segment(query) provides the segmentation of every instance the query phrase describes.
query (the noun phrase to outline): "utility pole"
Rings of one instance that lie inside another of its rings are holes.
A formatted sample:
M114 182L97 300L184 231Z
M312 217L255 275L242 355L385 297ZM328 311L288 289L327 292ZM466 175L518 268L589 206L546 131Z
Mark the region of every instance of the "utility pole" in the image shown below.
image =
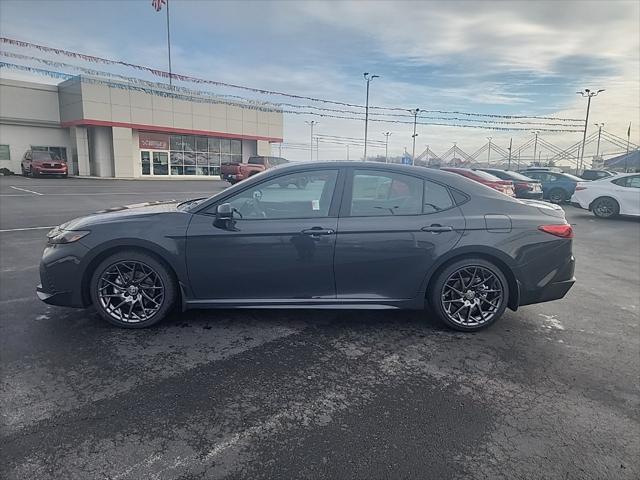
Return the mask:
M531 132L535 134L534 148L533 157L533 163L535 166L537 147L537 143L539 131L536 131Z
M313 134L314 126L318 124L318 122L314 120L310 121L305 121L306 124L310 126L310 132L311 130L310 139L310 161L313 161Z
M625 159L624 166L625 174L627 171L628 160L629 154L630 139L631 127L631 122L630 122L627 133L627 143Z
M508 169L506 170L510 170L511 165L512 147L512 139L511 137L508 151L509 152L508 159Z
M604 123L595 123L594 125L598 127L598 133L597 148L596 155L594 160L599 163L600 161L600 148L601 134ZM591 166L594 167L594 165Z
M319 161L319 137L316 136L316 161Z
M576 93L588 99L583 137L582 146L579 163L579 169L582 170L583 166L583 161L585 145L587 132L589 113L590 108L591 98L596 96L600 93L606 90L600 89L596 91L592 91L589 89L583 89L585 90Z
M169 78L170 87L172 87L172 76L171 53L170 31L169 10L169 0L166 0L166 9L167 31L167 36L168 56Z
M386 137L385 142L385 163L388 163L388 144L389 136L393 133L389 132L385 132L382 134Z
M488 168L490 165L490 161L491 145L492 137L487 137L488 141L488 149L487 164Z
M370 75L367 71L363 75L366 82L366 95L365 118L365 123L364 146L364 161L368 160L367 159L367 149L368 127L368 123L369 101L369 96L370 82L374 79L380 77L377 75Z
M415 159L415 148L416 138L418 134L416 133L417 117L418 114L420 110L419 108L417 108L408 111L414 116L413 133L412 137L413 141L412 155L411 164L412 165L414 165Z

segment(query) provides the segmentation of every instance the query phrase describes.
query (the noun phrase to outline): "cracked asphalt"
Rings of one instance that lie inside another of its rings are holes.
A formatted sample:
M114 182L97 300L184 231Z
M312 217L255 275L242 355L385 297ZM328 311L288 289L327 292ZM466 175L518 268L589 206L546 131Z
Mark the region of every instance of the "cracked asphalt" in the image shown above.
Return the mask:
M446 479L453 478L496 479L636 479L640 477L640 222L629 219L601 220L567 205L567 217L575 226L576 284L564 300L510 311L490 329L470 335L446 330L423 312L383 311L225 310L178 313L152 330L126 331L111 327L92 311L50 307L38 301L34 292L46 228L73 217L107 207L170 198L185 199L219 191L226 185L217 181L137 181L29 179L0 176L0 477L8 479L339 479Z

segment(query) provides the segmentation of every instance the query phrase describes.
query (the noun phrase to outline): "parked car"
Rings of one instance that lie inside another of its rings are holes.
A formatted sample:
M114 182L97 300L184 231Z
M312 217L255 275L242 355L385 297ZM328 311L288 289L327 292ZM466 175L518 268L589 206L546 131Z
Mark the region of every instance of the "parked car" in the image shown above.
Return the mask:
M23 176L29 176L36 177L42 175L55 175L63 177L68 177L68 168L66 162L56 157L48 151L31 150L27 150L21 162L21 171Z
M483 168L479 169L476 169L490 174L503 180L512 181L516 198L536 199L541 200L543 196L542 188L540 182L524 175L513 171L488 168Z
M598 180L598 179L611 177L616 175L615 173L607 170L602 170L588 169L583 171L582 175L579 176L584 180Z
M450 167L440 168L442 170L460 175L492 188L508 196L515 196L515 193L512 180L502 180L495 176L485 172L466 168Z
M518 169L518 173L522 173L526 175L526 172L535 171L553 172L556 173L563 173L562 169L558 167L527 167L527 168L519 170Z
M569 200L574 193L577 183L584 180L570 174L553 172L549 170L527 170L519 172L525 175L541 182L543 193L543 198L557 204L561 204Z
M623 174L594 181L578 183L574 194L571 199L572 204L591 211L597 216L603 218L609 218L618 215L640 216L640 174Z
M78 307L93 305L104 319L119 327L140 328L155 324L176 308L390 308L423 309L428 303L437 318L456 330L474 331L494 323L506 309L562 298L574 284L573 232L560 207L533 200L517 200L452 173L410 166L362 162L320 162L289 164L250 178L206 199L110 209L67 222L50 231L40 267L39 298L49 304ZM307 189L294 188L298 178L307 179Z
M229 181L232 185L247 178L272 167L288 163L286 159L280 157L262 156L253 156L248 159L247 163L223 163L221 166L221 176L223 180Z

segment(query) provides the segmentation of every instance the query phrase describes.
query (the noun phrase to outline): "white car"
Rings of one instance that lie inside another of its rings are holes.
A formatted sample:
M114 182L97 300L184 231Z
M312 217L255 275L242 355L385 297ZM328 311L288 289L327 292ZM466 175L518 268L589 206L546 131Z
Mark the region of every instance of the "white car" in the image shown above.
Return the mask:
M624 174L593 181L579 182L571 199L571 203L592 211L597 217L608 218L618 215L640 216L640 174L634 174Z

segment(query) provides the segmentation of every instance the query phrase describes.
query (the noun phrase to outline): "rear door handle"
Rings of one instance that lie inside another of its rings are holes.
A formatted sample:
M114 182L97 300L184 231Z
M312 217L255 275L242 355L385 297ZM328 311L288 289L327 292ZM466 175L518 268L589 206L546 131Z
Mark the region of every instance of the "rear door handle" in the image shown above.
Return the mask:
M325 235L331 235L335 233L336 232L332 229L324 229L319 227L315 227L310 229L306 229L301 232L302 234L314 237L317 237Z
M439 224L432 224L432 225L424 227L420 230L427 232L438 233L454 231L452 226L443 226Z

